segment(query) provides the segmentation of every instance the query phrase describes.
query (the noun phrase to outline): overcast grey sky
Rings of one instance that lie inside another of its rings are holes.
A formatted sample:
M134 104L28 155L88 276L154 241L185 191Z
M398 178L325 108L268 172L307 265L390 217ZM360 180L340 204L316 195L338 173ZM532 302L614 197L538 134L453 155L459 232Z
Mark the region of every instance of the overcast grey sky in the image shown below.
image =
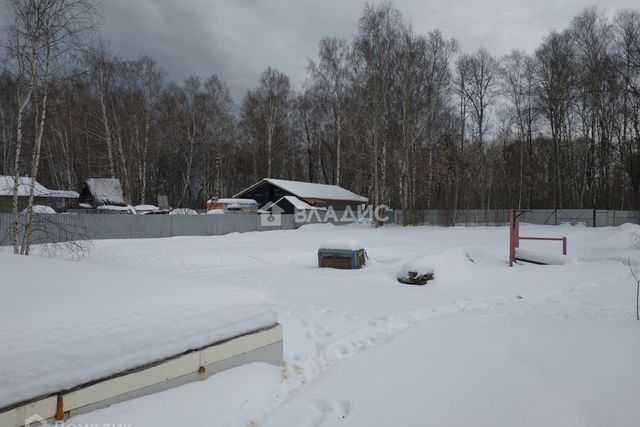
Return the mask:
M308 59L315 57L319 40L324 35L352 38L365 1L334 0L104 0L102 7L105 37L109 40L114 51L128 57L135 57L143 53L153 56L174 80L181 81L185 76L194 74L206 77L215 73L227 82L235 99L239 100L247 89L255 85L260 74L268 65L287 73L296 89L303 83ZM638 0L600 0L594 1L572 0L395 0L394 4L419 33L426 33L438 27L446 37L458 39L463 50L471 51L483 46L494 54L501 55L516 47L532 51L549 31L565 28L573 16L589 5L598 5L611 15L621 7L638 7Z

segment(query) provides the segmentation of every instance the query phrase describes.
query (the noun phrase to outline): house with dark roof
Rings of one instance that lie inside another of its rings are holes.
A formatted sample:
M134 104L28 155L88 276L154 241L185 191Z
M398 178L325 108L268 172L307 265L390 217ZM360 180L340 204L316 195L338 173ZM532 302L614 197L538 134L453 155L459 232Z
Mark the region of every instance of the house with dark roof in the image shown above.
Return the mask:
M18 183L18 210L21 211L27 206L31 189L32 181L34 186L34 205L39 205L51 207L58 212L66 212L68 209L76 206L80 195L74 191L48 189L31 177L20 177ZM0 212L11 212L12 208L15 180L13 176L8 176L0 175Z
M335 210L344 210L348 206L355 210L360 206L368 203L368 198L361 196L339 186L277 179L265 178L237 194L233 198L255 199L260 207L270 206L276 204L285 211L282 213L295 213L295 209L319 209L331 207Z

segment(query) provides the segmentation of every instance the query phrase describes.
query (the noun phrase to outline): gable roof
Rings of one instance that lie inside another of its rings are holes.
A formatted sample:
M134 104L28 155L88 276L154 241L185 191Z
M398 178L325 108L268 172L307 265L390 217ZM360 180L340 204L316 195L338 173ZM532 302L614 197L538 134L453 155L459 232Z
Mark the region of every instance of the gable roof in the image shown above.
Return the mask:
M119 179L113 178L88 178L85 182L94 200L94 204L99 205L119 205L123 206L127 204L124 198L122 188Z
M312 206L294 196L284 196L277 201L272 205L278 205L281 201L285 200L292 204L296 210L326 210L325 206L320 208Z
M312 183L277 179L266 178L235 195L234 197L240 196L256 187L264 182L267 182L302 199L321 199L328 200L351 201L362 203L368 203L368 198L356 194L337 185L332 185Z
M57 190L52 190L45 187L38 182L34 180L34 197L67 198L78 198L79 194L75 191ZM0 196L13 196L15 180L13 176L0 175ZM28 197L30 193L30 189L33 178L29 177L20 177L18 183L18 197Z

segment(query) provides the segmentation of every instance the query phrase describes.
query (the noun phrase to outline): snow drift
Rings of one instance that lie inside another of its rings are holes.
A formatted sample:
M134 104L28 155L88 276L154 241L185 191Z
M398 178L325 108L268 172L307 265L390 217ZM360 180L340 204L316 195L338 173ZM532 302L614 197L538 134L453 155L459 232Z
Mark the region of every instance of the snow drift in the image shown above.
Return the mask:
M278 320L275 308L260 292L228 287L218 283L194 283L193 279L175 278L168 274L154 274L110 267L0 254L0 265L3 275L0 285L0 344L0 408L49 393L66 389L97 379L275 324Z

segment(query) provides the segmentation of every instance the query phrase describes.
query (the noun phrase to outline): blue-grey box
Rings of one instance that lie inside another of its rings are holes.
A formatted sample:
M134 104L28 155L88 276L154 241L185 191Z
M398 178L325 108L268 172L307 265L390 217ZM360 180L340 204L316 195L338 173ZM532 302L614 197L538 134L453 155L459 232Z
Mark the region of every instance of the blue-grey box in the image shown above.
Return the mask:
M367 256L364 249L349 250L341 249L332 249L322 248L318 250L318 261L319 267L323 267L343 269L360 269L365 265Z

